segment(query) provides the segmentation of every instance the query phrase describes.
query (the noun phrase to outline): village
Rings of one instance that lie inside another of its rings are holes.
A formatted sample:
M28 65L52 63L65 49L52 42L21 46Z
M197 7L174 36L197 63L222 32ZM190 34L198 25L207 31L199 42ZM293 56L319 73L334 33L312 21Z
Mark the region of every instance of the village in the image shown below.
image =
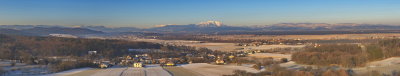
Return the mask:
M192 72L184 75L184 76L191 75L208 75L208 73L200 74L199 73L210 70L195 70L198 69L212 69L219 70L217 69L229 70L227 71L220 71L220 73L210 73L211 76L216 76L233 74L234 70L239 70L246 68L248 68L244 70L256 73L266 69L255 63L263 63L262 61L268 60L269 62L278 63L282 63L290 61L290 54L282 52L278 55L277 50L288 50L294 51L300 49L306 45L299 45L301 44L293 45L284 45L286 44L272 45L264 42L242 43L215 43L198 41L176 40L139 39L130 39L128 38L120 39L112 38L118 40L122 40L130 42L148 42L156 44L161 44L161 48L148 49L134 48L118 50L123 54L113 54L103 53L106 51L93 50L89 50L79 53L82 57L72 56L64 56L30 57L29 59L7 60L1 60L2 64L1 66L6 68L7 72L6 75L16 76L21 75L48 75L65 76L91 72L100 73L105 70L114 71L127 71L122 69L130 69L142 71L138 73L147 72L153 72L151 71L143 71L147 69L161 71L167 75L173 75L183 73L179 70L186 70ZM209 68L213 66L219 68ZM73 73L64 73L71 71ZM77 69L80 71L73 71ZM116 73L121 75L122 73Z
M134 75L151 76L146 74L151 74L154 73L149 70L157 68L159 72L154 74L163 73L173 76L214 76L229 75L235 73L235 70L244 70L251 73L259 73L269 68L260 65L278 64L284 67L292 69L297 69L307 67L311 65L307 65L297 64L292 61L292 54L296 52L301 51L307 46L314 47L319 47L323 44L329 44L333 42L326 43L325 41L334 40L333 43L336 43L343 39L336 39L328 38L330 40L323 40L327 38L323 38L322 37L322 42L314 39L301 38L287 39L275 39L266 41L262 41L256 40L252 42L238 43L229 43L207 42L200 41L180 40L170 40L148 39L133 37L133 39L128 38L132 36L128 36L124 37L115 37L112 39L119 39L131 41L142 41L156 43L173 46L185 46L196 47L197 49L204 48L211 50L211 52L205 53L195 53L185 52L179 53L179 56L170 57L160 56L159 54L155 54L158 56L151 55L157 52L161 53L163 49L127 49L130 51L135 53L135 54L124 56L119 57L117 62L109 61L102 61L96 62L100 64L97 68L108 69L117 69L121 67L127 68L120 73L126 73L126 71L136 71ZM353 45L354 43L359 44L358 40L367 40L372 37L364 36L356 36L356 38L368 38L366 39L349 39L357 42L351 42ZM359 72L363 72L366 70L362 68L358 68L353 71ZM67 75L79 75L83 74L88 71L84 71L79 73L69 74ZM385 36L391 39L393 36L383 34L382 36ZM327 36L332 37L340 38L341 37L335 36ZM390 66L394 66L397 64L390 64ZM377 66L375 64L369 66ZM223 71L216 71L218 70L225 70ZM110 74L104 74L107 75L112 75Z
M179 65L197 63L206 63L216 65L221 65L232 64L239 65L238 63L238 59L259 54L261 54L266 51L255 50L247 51L243 51L224 53L219 53L219 55L210 53L211 54L200 54L192 55L194 54L183 53L179 56L174 58L170 57L165 58L157 57L153 57L155 56L150 54L156 52L162 52L161 50L157 49L129 49L130 52L136 52L136 54L118 57L117 59L113 60L108 60L100 59L93 62L93 63L98 64L98 68L109 68L115 65L129 67L141 68L146 66L147 65L158 65L167 67L171 67ZM275 56L276 60L291 58L289 57L283 57ZM93 56L96 55L96 51L89 51L88 53ZM142 54L137 54L137 52L144 53Z
M60 73L52 74L53 75L74 76L72 75L86 75L87 72L95 71L99 73L105 70L109 70L116 71L114 70L123 71L121 74L124 75L123 73L130 73L126 71L130 70L137 71L132 75L146 76L160 76L158 75L147 75L154 72L146 71L152 69L157 69L158 72L155 74L162 73L167 73L163 75L180 76L204 76L202 75L213 76L228 75L233 73L235 69L236 70L244 70L256 73L266 69L261 66L253 63L262 63L259 61L265 61L265 58L267 58L273 63L284 63L289 61L290 55L279 54L269 53L272 48L267 49L262 49L258 50L252 49L242 49L235 51L209 51L205 53L200 53L180 52L178 55L180 56L167 57L157 54L160 53L167 53L161 49L127 49L129 54L125 56L121 56L115 59L107 59L101 58L101 54L98 54L97 51L88 51L89 57L100 57L98 58L91 58L94 59L93 63L97 65L90 70L86 70L81 72L75 73L68 73L64 74ZM214 73L207 73L204 71L211 71L209 70L200 70L203 69L209 69L222 70ZM102 74L104 73L98 74L97 73L94 75L109 76L112 74L117 74L119 73ZM253 45L247 45L250 46L260 46L260 44L255 44ZM295 48L299 48L303 47L296 46ZM198 49L207 49L199 47ZM270 55L261 55L263 54L272 54ZM126 70L119 70L123 68ZM234 46L239 46L238 44ZM216 68L209 68L214 67ZM126 74L131 75L133 74Z
M1 60L1 66L5 67L9 71L5 74L10 76L27 75L65 76L113 76L117 75L128 76L206 76L213 76L230 75L240 73L240 71L244 71L255 74L264 72L269 69L271 65L277 64L288 69L299 69L311 66L316 67L313 65L307 65L295 63L292 56L295 52L304 51L304 47L310 47L317 48L327 44L334 44L338 42L331 43L319 42L314 42L309 40L299 39L280 39L265 41L258 41L238 43L209 42L201 41L179 40L170 40L148 39L139 38L130 36L124 37L113 37L108 39L121 40L131 42L146 42L160 44L161 48L137 48L121 49L122 54L109 54L103 52L105 51L91 50L85 51L83 57L59 56L39 57L28 60L33 62L26 62L26 60ZM368 64L368 68L363 67L354 69L354 71L364 73L370 69L379 69L381 64L388 64L388 66L384 66L382 67L397 66L396 62L392 63L386 63L377 61L372 64ZM400 58L393 58L386 61L398 61ZM352 44L363 44L361 43L353 42ZM53 63L58 63L62 65L53 65ZM109 57L109 55L112 55L116 57ZM80 65L86 65L81 67Z
M33 58L32 60L34 64L40 64L42 65L35 66L27 65L23 60L9 61L3 61L3 66L17 64L17 66L24 66L19 68L11 67L8 69L16 69L8 73L8 75L37 75L60 76L110 76L119 75L128 76L132 75L139 76L163 76L167 75L174 76L214 76L229 75L237 73L237 70L242 70L251 73L260 73L268 69L266 65L278 64L291 69L297 69L306 67L310 65L297 64L292 61L292 54L304 50L305 47L319 47L324 44L331 44L332 42L325 43L328 40L317 41L319 40L297 38L291 39L255 40L251 42L232 43L226 42L211 42L203 41L181 40L170 40L150 39L146 39L133 36L121 36L117 37L95 37L89 39L111 39L138 42L146 42L160 44L162 48L154 49L142 49L138 48L122 49L123 54L114 55L117 57L106 57L106 54L96 50L88 50L83 57L54 56L43 58ZM48 63L61 62L72 62L64 65L78 64L74 62L82 62L91 67L76 67L71 70L64 70L72 68L61 68L64 66L54 67L50 67L45 65L52 65ZM47 68L57 68L55 70L60 72L54 72L54 70L47 70ZM363 72L366 70L361 68L360 70L354 70L358 72ZM357 42L353 42L350 44L361 44ZM31 70L27 70L26 67L31 67ZM337 43L337 41L333 41L333 43ZM25 69L25 70L17 70L19 69ZM389 34L388 37L392 37ZM336 39L340 41L342 39Z

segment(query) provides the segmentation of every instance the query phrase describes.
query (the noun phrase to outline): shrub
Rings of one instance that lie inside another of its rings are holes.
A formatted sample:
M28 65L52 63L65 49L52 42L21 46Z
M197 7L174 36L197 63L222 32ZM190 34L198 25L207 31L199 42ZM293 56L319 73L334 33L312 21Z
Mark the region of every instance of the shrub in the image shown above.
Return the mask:
M53 63L50 67L50 70L53 72L58 72L72 69L86 67L93 67L96 65L92 63L91 63L88 61L83 60L80 60L76 61L65 61L54 64Z
M5 76L3 75L7 72L2 68L0 67L0 76Z
M367 56L367 54L362 52L362 48L357 45L351 44L341 44L343 45L335 44L332 44L328 45L322 45L319 47L307 47L305 50L305 51L294 53L292 56L292 60L296 62L296 63L312 65L319 65L326 66L337 65L345 67L351 67L364 66L365 64L368 60L366 56ZM341 48L336 48L339 47Z
M256 63L258 64L253 65L253 68L257 70L261 70L261 63Z
M288 62L288 59L287 58L283 58L282 57L281 62L284 63Z
M235 74L231 75L223 75L226 76L353 76L355 75L351 75L348 70L338 69L335 70L335 69L327 67L323 68L314 69L308 68L300 68L296 70L292 69L288 69L284 67L281 67L277 64L275 64L267 67L265 71L262 71L258 73L254 73L248 72L241 70L236 70L232 72Z
M15 66L17 64L15 62L11 62L10 66Z

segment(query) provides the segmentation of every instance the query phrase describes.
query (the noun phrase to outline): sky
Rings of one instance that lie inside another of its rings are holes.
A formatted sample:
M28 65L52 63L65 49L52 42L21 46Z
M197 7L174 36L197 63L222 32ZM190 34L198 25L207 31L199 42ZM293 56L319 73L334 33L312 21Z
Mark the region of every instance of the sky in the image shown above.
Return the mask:
M155 25L168 24L193 24L205 21L220 21L225 24L234 26L263 25L282 23L352 23L375 24L383 24L400 25L400 0L0 0L0 25L100 25L114 27L151 27Z

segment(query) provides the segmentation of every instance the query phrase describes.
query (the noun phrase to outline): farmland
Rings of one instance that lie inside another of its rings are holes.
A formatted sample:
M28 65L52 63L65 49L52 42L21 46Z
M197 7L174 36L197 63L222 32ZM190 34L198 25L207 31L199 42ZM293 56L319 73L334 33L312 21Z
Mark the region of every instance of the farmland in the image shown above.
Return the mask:
M235 70L244 70L255 73L260 72L260 70L256 70L252 68L251 69L251 65L235 66L237 65L215 65L204 63L197 63L193 64L189 64L181 65L173 67L163 67L156 65L149 65L143 68L123 67L119 67L117 66L105 69L79 69L58 73L57 73L49 75L50 76L54 75L57 76L216 76L233 74L234 69Z
M260 72L260 70L256 70L252 68L251 69L251 65L248 66L244 65L240 66L232 65L215 65L203 63L198 63L194 64L190 64L180 66L184 68L201 74L205 76L217 76L233 74L233 71L236 70L245 70L249 72L255 73Z
M360 74L368 74L370 72L374 71L378 71L385 74L390 74L394 71L392 70L400 70L400 57L392 57L394 58L390 58L378 61L369 62L365 67L349 68L343 68L346 69L352 69L355 73ZM280 64L280 66L289 68L290 69L296 69L308 67L308 66L317 67L317 66L312 65L308 65L298 64L292 61L291 61L287 63Z
M190 70L180 67L164 67L167 71L171 72L173 76L204 76L201 74Z
M200 43L200 41L181 40L167 40L149 39L129 39L127 40L136 41L140 41L147 42L158 43L170 45L179 45L195 47L202 48L207 48L212 50L225 51L227 52L232 51L238 51L253 50L251 49L258 50L262 50L278 48L301 48L305 46L306 45L270 45L252 46L238 46L237 43L222 43L214 42Z
M105 69L93 69L75 70L70 71L72 72L62 73L58 73L50 75L51 76L53 75L58 76L171 76L171 74L169 73L161 67L157 65L149 65L148 67L142 68L125 67L121 67L117 66Z

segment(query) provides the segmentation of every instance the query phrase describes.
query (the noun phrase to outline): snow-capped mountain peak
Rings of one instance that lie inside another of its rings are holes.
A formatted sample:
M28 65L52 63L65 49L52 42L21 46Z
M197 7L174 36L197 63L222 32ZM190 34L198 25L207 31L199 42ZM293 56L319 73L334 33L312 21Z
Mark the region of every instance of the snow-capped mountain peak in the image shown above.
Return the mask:
M206 27L220 27L225 25L221 22L217 21L208 21L206 22L201 22L197 24L197 26Z

